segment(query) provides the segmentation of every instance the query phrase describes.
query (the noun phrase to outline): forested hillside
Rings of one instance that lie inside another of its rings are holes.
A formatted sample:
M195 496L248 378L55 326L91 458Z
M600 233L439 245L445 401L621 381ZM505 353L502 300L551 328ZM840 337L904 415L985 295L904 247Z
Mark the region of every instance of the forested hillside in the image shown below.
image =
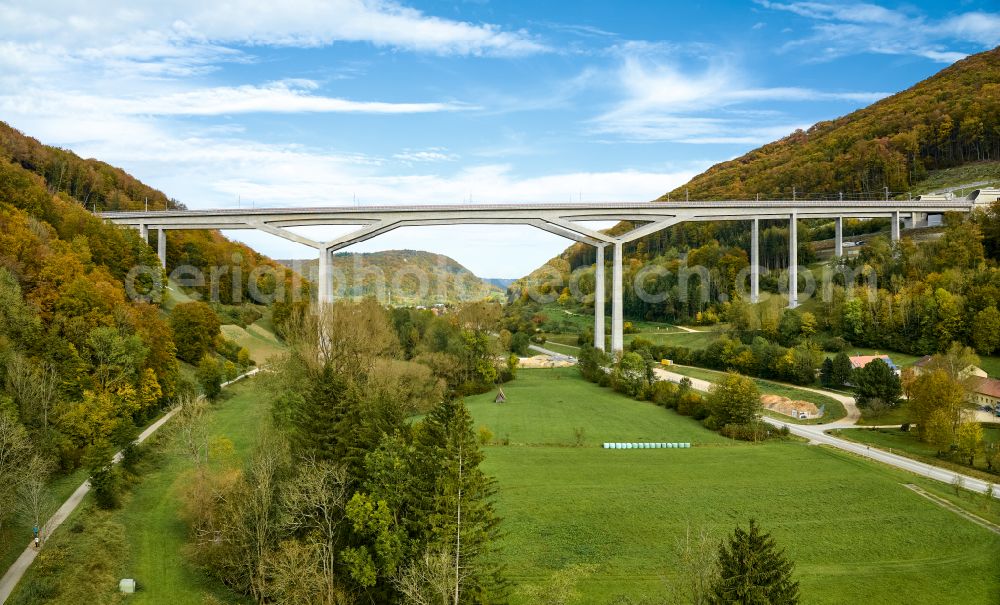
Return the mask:
M334 294L338 297L356 297L373 296L392 305L431 305L439 303L457 303L502 297L502 289L476 276L461 264L448 256L415 250L390 250L370 253L338 253L333 255L332 265ZM315 279L318 261L301 261L302 270L309 279ZM280 261L293 268L296 261Z
M733 160L718 164L661 198L683 199L686 193L692 199L779 197L792 198L793 187L799 197L829 195L844 192L846 196L880 198L886 186L895 195L904 195L931 170L982 160L1000 158L1000 47L962 60L908 89L841 118L817 123L806 131L798 131L781 140L765 145Z
M141 264L159 271L158 257L135 231L106 224L91 213L95 209L177 208L178 204L119 169L41 144L0 122L0 451L0 486L0 551L4 545L4 525L14 512L18 488L27 480L42 481L53 469L103 468L113 450L130 442L137 430L180 393L194 390L193 372L182 372L182 360L198 366L197 377L210 392L226 374L251 363L247 351L221 337L217 313L204 301L178 304L169 318L158 302L132 301L124 285L130 269ZM290 280L291 273L282 267L264 273L253 269L274 264L242 245L233 244L216 232L173 232L168 245L169 270L180 264L191 264L208 273L210 265L242 265L242 276L235 287L219 287L217 309L254 289L266 291L280 280ZM206 282L188 293L207 299L212 285ZM275 308L277 315L291 311L288 304Z
M877 275L878 285L871 295L857 290L853 294L835 287L827 304L804 311L782 312L780 301L748 306L736 284L749 265L750 232L748 222L686 222L625 245L623 309L626 319L708 324L728 320L746 346L758 335L786 347L799 346L804 378L820 362L819 347L837 350L849 343L926 354L946 349L955 340L989 354L1000 346L993 333L1000 333L996 305L1000 295L1000 208L995 207L965 222L959 217L950 217L941 239L919 242L908 240L890 245L887 237L874 239L856 256L833 263L836 268ZM673 199L697 199L791 197L793 186L799 198L844 192L845 198L879 197L886 186L893 192L938 188L968 184L964 175L974 175L977 182L1000 184L1000 55L1000 48L962 60L914 87L847 116L819 124L714 167L668 194ZM592 312L595 252L591 246L576 244L510 288L512 325L529 330L548 325L536 299L555 301L569 312ZM760 238L761 290L776 294L787 279L788 221L762 221ZM833 238L833 220L798 220L798 265L808 265L818 260L813 242ZM888 220L845 220L844 237L889 230ZM772 367L759 373L788 377L789 373ZM685 280L684 272L693 266L705 271ZM610 231L617 234L633 227L623 222ZM734 345L724 357L745 352ZM637 296L637 282L650 296ZM800 271L800 290L806 284Z

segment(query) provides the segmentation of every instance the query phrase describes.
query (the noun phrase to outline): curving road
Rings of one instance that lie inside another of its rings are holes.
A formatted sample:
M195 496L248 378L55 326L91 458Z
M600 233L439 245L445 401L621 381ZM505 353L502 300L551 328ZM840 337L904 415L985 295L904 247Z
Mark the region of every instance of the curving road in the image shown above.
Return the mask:
M837 393L820 389L795 387L832 397L844 404L848 414L844 419L824 424L812 425L802 425L783 421L769 417L763 417L763 420L777 427L787 427L792 434L805 438L811 442L833 447L923 476L950 484L958 478L966 489L985 494L991 484L980 479L951 471L902 456L827 434L827 430L854 427L860 416L857 406L853 398ZM677 383L686 376L661 368L655 368L654 373L661 378ZM709 381L689 377L693 389L707 392L712 385ZM994 487L994 497L1000 499L1000 489Z

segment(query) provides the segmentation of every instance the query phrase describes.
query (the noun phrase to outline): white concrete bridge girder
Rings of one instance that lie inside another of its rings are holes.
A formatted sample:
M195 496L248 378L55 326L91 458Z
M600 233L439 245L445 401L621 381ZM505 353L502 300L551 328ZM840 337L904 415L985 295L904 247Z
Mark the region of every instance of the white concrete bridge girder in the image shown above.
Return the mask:
M623 245L681 222L722 220L753 221L751 244L751 300L757 300L759 293L759 220L789 220L789 307L797 306L797 240L795 226L798 218L832 218L836 220L836 255L842 255L843 218L890 218L893 222L891 238L898 242L900 213L970 212L974 205L963 200L942 201L816 202L788 200L762 202L737 200L711 202L548 204L511 204L355 207L327 208L125 212L103 213L103 217L115 223L136 228L148 239L148 230L156 229L158 237L157 251L162 267L166 267L166 230L204 229L236 230L255 229L317 249L320 256L319 303L330 300L329 260L332 252L375 237L401 227L461 224L525 224L580 242L597 247L595 299L595 346L604 346L604 247L613 246L611 350L617 354L623 350L622 267ZM358 229L329 241L319 242L289 231L288 227L317 225L359 225ZM602 221L606 220L639 222L643 224L624 234L612 236L581 225L579 221Z

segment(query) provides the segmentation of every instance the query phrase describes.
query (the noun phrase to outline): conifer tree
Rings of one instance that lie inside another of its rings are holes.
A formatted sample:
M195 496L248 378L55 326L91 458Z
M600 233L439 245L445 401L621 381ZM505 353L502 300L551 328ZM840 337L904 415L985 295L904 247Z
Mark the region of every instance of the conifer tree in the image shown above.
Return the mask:
M346 445L339 437L341 423L352 403L350 390L345 378L334 372L330 365L325 365L309 382L301 397L295 398L289 419L292 428L290 440L295 456L312 456L319 460L334 460L339 461L345 452Z
M838 386L834 382L834 366L831 358L827 358L822 362L821 369L821 381L822 385L827 387Z
M836 355L833 359L832 386L842 386L850 381L852 369L850 358L845 353L841 352Z
M473 428L473 418L461 400L444 401L432 411L416 432L415 445L415 485L419 491L416 504L420 512L414 517L423 521L422 533L427 552L448 553L451 564L449 593L454 603L483 603L501 601L505 589L499 569L485 557L498 534L499 522L491 501L496 490L494 480L483 473L479 466L483 459Z
M799 603L799 583L792 579L794 564L786 558L783 550L778 548L770 534L760 530L755 520L751 519L747 530L737 526L732 535L719 546L719 573L712 586L710 601L715 604L774 605L789 605Z

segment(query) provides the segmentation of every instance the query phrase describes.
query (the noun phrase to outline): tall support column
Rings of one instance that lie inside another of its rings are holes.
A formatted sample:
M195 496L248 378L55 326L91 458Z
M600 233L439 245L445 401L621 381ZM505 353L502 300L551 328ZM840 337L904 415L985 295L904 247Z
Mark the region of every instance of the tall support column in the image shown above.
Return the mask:
M166 231L160 227L157 231L157 254L159 258L161 266L165 271L166 267Z
M843 218L838 216L835 220L835 258L839 258L843 256Z
M615 242L613 253L612 306L612 318L611 345L612 353L619 354L623 351L623 294L622 271L622 255L623 251L621 242Z
M149 232L147 224L139 224L139 233L140 237L144 242L148 244L148 240Z
M600 350L605 350L605 317L604 313L605 283L604 246L600 245L596 247L595 276L594 309L594 347Z
M895 210L892 214L891 237L892 242L898 242L900 239L900 212Z
M790 216L789 231L789 283L788 288L789 308L794 308L798 306L797 277L797 213L792 212Z
M751 287L750 298L752 303L759 303L759 279L760 275L759 254L759 219L755 217L752 221L751 244Z
M330 253L327 248L319 248L318 265L317 288L317 306L320 307L330 302L330 274L329 267Z

